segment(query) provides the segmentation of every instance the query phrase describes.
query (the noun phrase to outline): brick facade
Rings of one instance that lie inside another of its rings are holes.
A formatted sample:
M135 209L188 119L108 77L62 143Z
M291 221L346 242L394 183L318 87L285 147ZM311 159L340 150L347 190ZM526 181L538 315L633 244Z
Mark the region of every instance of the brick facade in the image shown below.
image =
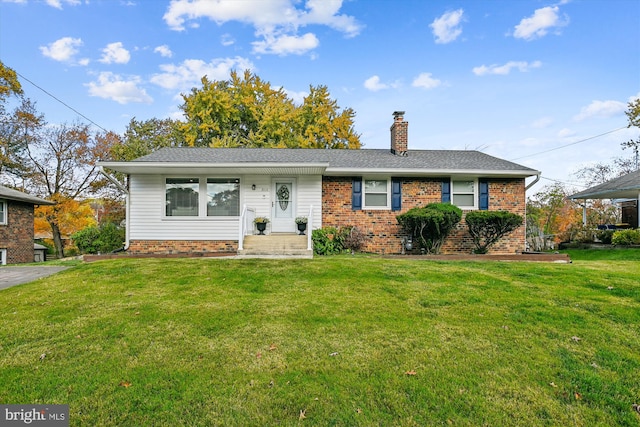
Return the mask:
M441 186L442 178L402 178L402 210L394 212L389 210L352 210L352 177L323 177L322 196L322 208L323 226L356 226L362 230L368 238L362 249L367 252L386 254L400 253L403 234L396 220L397 215L414 207L441 201ZM525 191L524 178L517 179L497 179L489 180L489 210L506 210L525 217ZM441 253L471 253L474 246L463 219L441 247ZM491 254L509 254L524 250L525 242L525 224L502 239L489 250Z
M208 240L199 241L189 240L131 240L129 246L128 253L135 254L187 254L200 253L204 254L211 253L233 253L237 252L238 242L229 240L212 241Z
M6 249L6 260L7 264L34 262L34 208L33 204L10 200L6 200L7 210L7 225L0 225L0 249Z

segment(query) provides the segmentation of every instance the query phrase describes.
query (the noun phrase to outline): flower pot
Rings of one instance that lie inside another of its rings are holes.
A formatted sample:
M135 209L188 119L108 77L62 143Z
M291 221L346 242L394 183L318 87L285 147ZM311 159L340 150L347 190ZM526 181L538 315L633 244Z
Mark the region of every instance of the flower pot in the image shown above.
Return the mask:
M264 230L265 232L267 223L256 223L256 227L259 232L259 235L264 235Z
M306 234L303 232L306 230L307 224L305 223L298 223L297 226L297 228L300 233L298 234L302 235Z

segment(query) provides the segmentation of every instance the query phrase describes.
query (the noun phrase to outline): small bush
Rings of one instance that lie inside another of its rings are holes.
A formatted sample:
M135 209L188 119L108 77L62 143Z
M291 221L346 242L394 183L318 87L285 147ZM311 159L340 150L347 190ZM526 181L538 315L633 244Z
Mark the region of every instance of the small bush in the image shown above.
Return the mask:
M519 215L505 211L473 211L468 213L465 218L469 231L475 246L475 253L483 254L488 252L489 247L496 243L499 239L515 230L523 224L523 218Z
M341 228L331 227L326 227L319 229L313 230L312 235L312 239L314 246L314 253L320 255L333 255L343 253L347 251L357 251L364 244L365 236L356 226L346 226Z
M624 230L618 230L614 232L611 241L612 244L617 245L635 245L640 244L640 229L626 229Z
M418 243L420 247L425 249L426 253L439 253L441 247L446 238L461 219L462 217L462 210L456 206L449 203L431 203L424 207L417 207L397 216L396 218L398 222L407 234L413 237Z
M98 227L88 227L72 235L72 238L76 246L81 253L93 254L98 253L107 253L122 247L125 239L125 230L112 223L108 223Z
M610 244L612 243L612 239L614 232L614 230L597 230L596 235L597 239L604 244Z
M354 252L360 250L364 243L366 238L365 234L358 228L354 226L346 227L345 228L347 232L344 239L344 245L345 249Z

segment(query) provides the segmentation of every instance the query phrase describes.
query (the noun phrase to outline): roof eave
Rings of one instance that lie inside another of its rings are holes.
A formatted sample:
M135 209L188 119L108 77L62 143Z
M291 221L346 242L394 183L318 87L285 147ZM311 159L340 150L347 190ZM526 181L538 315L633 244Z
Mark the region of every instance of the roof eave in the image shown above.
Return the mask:
M540 171L530 170L496 170L474 169L428 169L416 168L412 169L404 168L392 168L388 169L378 168L327 168L325 175L336 176L346 176L365 175L369 174L373 175L380 174L400 176L461 176L503 177L520 178L524 178L539 175Z

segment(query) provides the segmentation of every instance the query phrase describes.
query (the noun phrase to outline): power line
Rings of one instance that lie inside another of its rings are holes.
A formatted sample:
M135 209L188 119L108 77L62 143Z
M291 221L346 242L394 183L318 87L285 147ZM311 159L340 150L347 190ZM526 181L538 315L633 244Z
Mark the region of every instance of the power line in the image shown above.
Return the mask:
M86 120L105 132L109 132L105 128L101 126L86 116L64 102L32 81L27 78L14 69L14 70L18 76L30 83L37 88L55 100L71 110Z
M593 136L571 143L540 152L527 155L512 159L513 160L519 160L524 158L531 157L542 154L557 150L571 146L575 145L597 138L628 128L625 126L620 128L619 128L597 135Z

